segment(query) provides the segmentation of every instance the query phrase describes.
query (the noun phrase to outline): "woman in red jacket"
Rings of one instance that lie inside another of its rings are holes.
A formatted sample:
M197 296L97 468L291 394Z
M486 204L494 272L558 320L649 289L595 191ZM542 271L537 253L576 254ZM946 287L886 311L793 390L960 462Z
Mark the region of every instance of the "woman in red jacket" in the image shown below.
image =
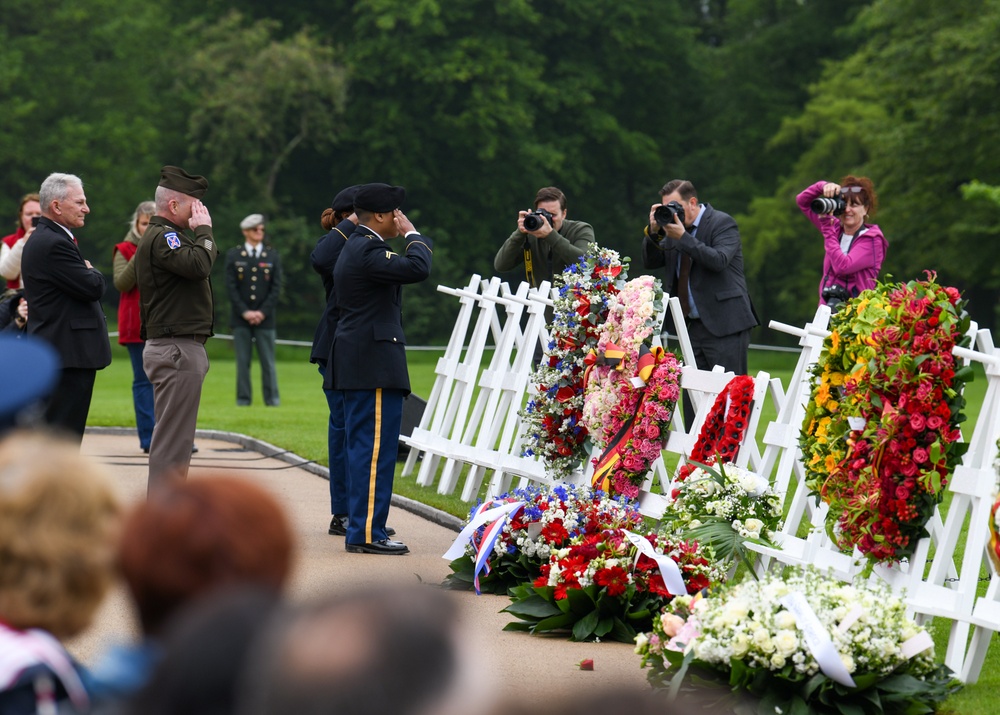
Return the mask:
M130 228L123 241L115 246L113 252L113 282L121 294L118 311L119 343L125 346L129 353L133 370L133 397L136 420L141 449L148 453L155 421L153 389L144 371L142 358L144 343L140 336L139 294L133 260L140 239L145 231L150 219L155 212L155 202L145 201L138 205L129 224Z
M31 193L22 197L19 208L16 232L0 239L0 274L7 282L7 289L17 289L23 287L20 276L21 255L24 244L34 229L33 220L41 215L41 211L38 193Z

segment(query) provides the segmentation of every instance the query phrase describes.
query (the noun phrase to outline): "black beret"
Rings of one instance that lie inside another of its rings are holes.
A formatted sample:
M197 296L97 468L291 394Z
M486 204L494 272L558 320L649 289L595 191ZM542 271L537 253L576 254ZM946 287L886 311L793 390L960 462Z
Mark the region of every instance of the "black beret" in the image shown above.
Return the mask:
M179 167L168 165L161 168L160 186L182 193L197 199L203 198L208 188L208 180L201 176L191 175Z
M354 199L355 209L381 213L390 212L400 207L405 197L405 188L378 183L358 185Z
M360 185L355 185L343 189L335 196L332 202L331 207L334 212L338 212L353 211L355 199L355 195Z

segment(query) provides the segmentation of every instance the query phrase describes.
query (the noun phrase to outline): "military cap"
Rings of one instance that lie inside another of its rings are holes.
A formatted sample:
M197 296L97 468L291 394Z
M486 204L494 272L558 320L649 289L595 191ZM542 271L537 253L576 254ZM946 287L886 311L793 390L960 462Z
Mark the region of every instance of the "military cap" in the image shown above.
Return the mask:
M242 230L252 229L265 223L263 215L258 213L257 213L246 216L239 225Z
M343 189L335 196L332 202L331 207L334 212L352 211L354 209L356 192L360 187L360 185L355 185Z
M358 185L354 200L355 209L381 213L385 213L393 211L401 205L405 196L405 188L378 183Z
M0 335L0 374L8 376L0 393L0 432L17 424L18 414L49 395L55 386L60 366L59 357L53 348L43 340L29 336L14 337L9 335Z
M208 180L201 176L191 175L179 167L167 165L162 167L161 172L160 186L182 193L197 199L203 198L208 188Z

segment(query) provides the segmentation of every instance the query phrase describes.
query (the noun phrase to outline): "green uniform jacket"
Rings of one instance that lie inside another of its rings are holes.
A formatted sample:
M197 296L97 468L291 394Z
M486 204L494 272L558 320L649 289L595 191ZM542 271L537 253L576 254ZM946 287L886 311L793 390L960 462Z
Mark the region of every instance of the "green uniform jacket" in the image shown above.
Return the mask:
M140 295L141 335L144 340L181 335L213 336L214 316L214 303L210 277L212 268L219 252L213 240L211 226L197 226L194 239L164 217L154 216L142 238L134 258L137 283Z
M560 230L552 232L543 239L517 231L513 232L501 247L495 257L494 268L499 272L512 270L517 266L524 263L524 248L526 238L531 254L533 278L532 286L536 287L543 281L547 280L551 282L554 274L562 272L567 266L577 262L579 258L585 254L590 244L595 242L594 228L589 224L581 221L565 220Z

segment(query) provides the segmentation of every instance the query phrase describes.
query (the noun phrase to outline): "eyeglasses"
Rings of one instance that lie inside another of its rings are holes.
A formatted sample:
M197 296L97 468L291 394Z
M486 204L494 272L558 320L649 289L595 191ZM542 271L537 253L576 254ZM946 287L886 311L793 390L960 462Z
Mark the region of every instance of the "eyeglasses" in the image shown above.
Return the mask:
M265 228L263 226L259 226L248 230L255 232L264 232Z
M858 186L845 186L840 189L841 193L844 194L852 193L855 194L861 193L864 187Z

